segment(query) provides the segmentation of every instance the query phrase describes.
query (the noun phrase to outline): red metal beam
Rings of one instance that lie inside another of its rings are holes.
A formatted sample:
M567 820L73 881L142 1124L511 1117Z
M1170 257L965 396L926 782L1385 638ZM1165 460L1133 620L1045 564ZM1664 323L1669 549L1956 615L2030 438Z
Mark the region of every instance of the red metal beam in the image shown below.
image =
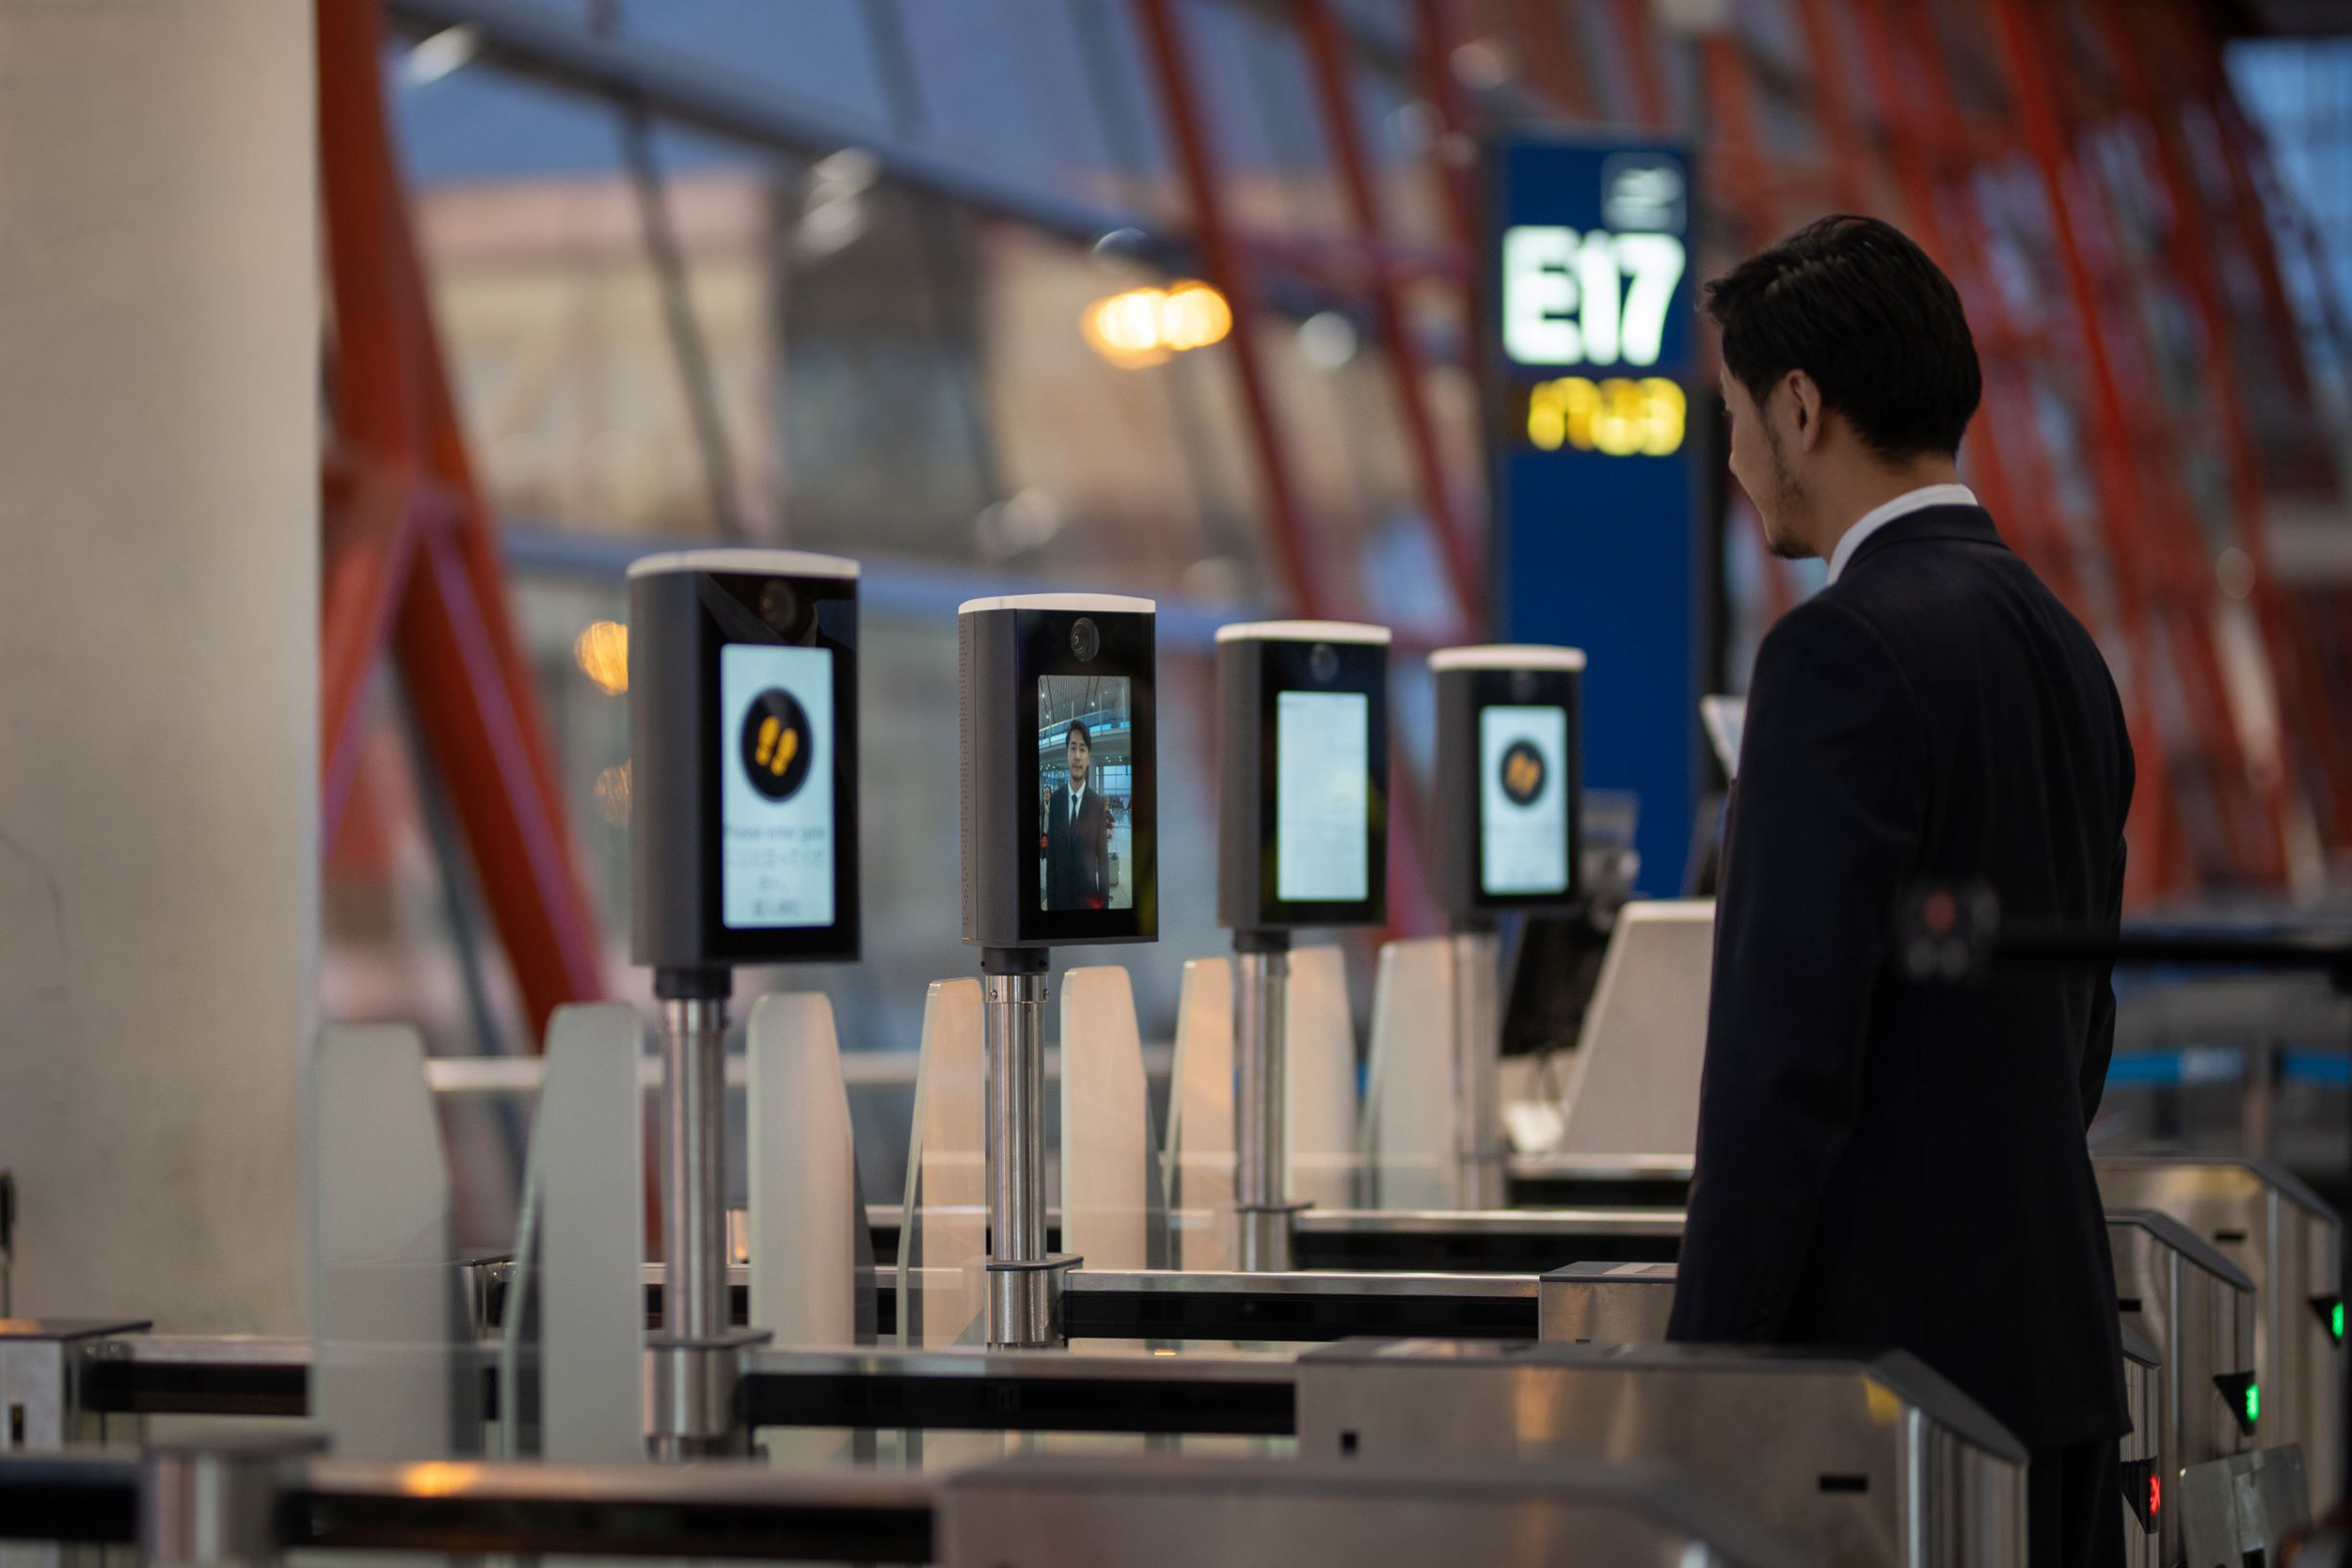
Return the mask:
M2132 707L2141 761L2133 813L2136 842L2156 852L2137 857L2132 872L2134 895L2174 885L2181 867L2173 863L2175 816L2162 728L2155 721L2153 688L2158 673L2149 610L2139 580L2141 547L2131 522L2147 515L2137 480L2120 387L2107 353L2100 300L2074 228L2066 174L2068 152L2040 61L2041 46L2020 0L1992 0L1995 43L2043 194L2067 285L2080 327L2081 346L2090 383L2097 513L2112 567L2109 577L2131 662ZM1922 8L1913 22L1934 53L1922 51L1933 77L1941 56L1931 16ZM2151 874L2143 878L2137 861L2147 863Z
M1798 0L1797 15L1811 65L1811 91L1818 102L1820 133L1826 145L1836 202L1847 213L1862 214L1868 209L1863 153L1865 141L1848 87L1843 59L1836 46L1834 24L1824 0Z
M1375 279L1369 291L1422 505L1437 534L1462 626L1481 626L1485 586L1478 545L1449 484L1426 389L1426 375L1402 292L1386 277ZM1359 132L1345 48L1327 0L1295 0L1295 12L1317 88L1327 140L1331 144L1355 236L1363 245L1376 246L1388 241L1380 203Z
M2168 626L2181 689L2199 743L2199 755L2235 874L2250 882L2282 881L2285 866L2282 782L2274 772L2265 782L2252 767L2238 727L2219 658L2214 619L2218 603L2215 568L2181 464L2183 440L2160 378L2145 313L2132 306L2153 286L2130 269L2132 249L2099 171L2077 158L2071 163L2069 189L2096 245L2083 248L2091 267L2104 348L2121 371L2116 379L2124 398L2128 472L2146 482L2137 498L2148 510L2136 514L2153 587L2151 605ZM2095 92L2062 25L2064 14L2044 13L2041 54L2053 74L2044 78L2059 120L2069 106L2093 103Z
M1969 306L1982 346L2013 339L2014 333L1999 293L1985 286L1980 254L1954 243L1942 219L1931 134L1918 97L1904 82L1893 39L1882 10L1885 0L1854 0L1851 11L1883 125L1887 156L1903 201L1909 230L1951 275ZM2019 506L1993 404L2007 401L2006 388L1988 400L1972 423L1968 452L1972 473L1995 518L2020 534L2020 543L2078 614L2084 613L2071 561L2038 506L2030 513ZM1826 40L1825 21L1807 29L1820 32L1814 54L1817 72L1836 69L1820 46ZM2007 367L1988 362L1988 382ZM1851 134L1861 136L1857 121L1847 116ZM1819 0L1805 0L1808 13L1819 9Z
M2290 602L2279 592L2271 571L2259 451L2248 414L2227 297L2205 245L2222 218L2212 211L2193 166L2169 83L2160 87L2147 36L2116 0L2094 0L2105 43L2122 78L2127 96L2150 129L2171 214L2165 252L2186 282L2206 339L2204 398L2221 431L2236 539L2255 567L2251 597L2278 686L2280 742L2289 771L2299 775L2328 806L2330 835L2339 846L2352 846L2352 795L2341 786L2352 781L2352 755L2321 700L2314 672L2307 666Z
M332 523L323 554L321 844L333 846L359 768L368 689L405 594L417 534L412 516L413 488L373 465L355 465L329 480L323 515Z
M1432 149L1450 227L1457 251L1465 258L1475 258L1480 247L1476 202L1466 160L1459 154L1471 145L1473 126L1453 67L1454 35L1446 0L1415 0L1417 25L1417 66L1423 92L1437 112L1440 133ZM1479 286L1476 265L1469 267L1471 291ZM1465 342L1477 342L1475 322Z
M1537 92L1554 103L1565 118L1586 122L1596 118L1591 97L1569 46L1558 0L1511 0L1510 14L1530 81Z
M1329 607L1315 560L1306 512L1285 445L1282 425L1255 334L1263 315L1255 277L1228 220L1221 191L1218 160L1202 121L1194 88L1188 54L1170 0L1135 0L1135 7L1174 141L1205 273L1228 301L1234 323L1228 341L1241 383L1251 443L1260 474L1268 541L1285 594L1303 615L1327 614Z
M508 617L495 534L474 485L451 397L390 146L382 92L383 21L376 0L320 0L317 11L322 182L328 271L336 309L335 418L354 469L383 497L340 519L342 546L331 554L325 586L328 662L326 784L347 790L337 745L347 747L382 628L390 626L421 735L446 786L522 998L534 1044L556 1006L603 994L597 929L573 863L553 767L537 718L535 687Z
M1613 0L1613 22L1625 70L1630 82L1636 117L1641 124L1651 129L1667 129L1672 119L1672 108L1652 34L1650 0Z

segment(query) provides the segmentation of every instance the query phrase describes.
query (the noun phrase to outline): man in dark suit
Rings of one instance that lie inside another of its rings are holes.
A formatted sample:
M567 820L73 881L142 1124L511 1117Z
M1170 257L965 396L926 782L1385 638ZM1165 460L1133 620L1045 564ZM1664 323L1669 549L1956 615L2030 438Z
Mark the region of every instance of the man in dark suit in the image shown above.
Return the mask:
M1756 659L1720 898L1693 1185L1670 1334L1677 1340L1909 1349L1981 1403L2027 1446L2030 1558L2035 1566L2123 1560L2117 1439L2125 1430L2115 1284L2084 1132L2098 1105L2112 1043L2114 1006L2107 973L2050 970L1963 988L1907 984L1894 946L1902 895L1921 879L1988 880L2009 917L2112 932L2119 917L2134 760L2116 690L2093 638L2012 552L1956 475L1955 455L1982 385L1961 300L1929 257L1879 221L1838 216L1814 224L1709 286L1707 309L1721 327L1732 467L1779 555L1828 558L1828 586L1772 627Z
M1103 909L1107 903L1109 816L1100 792L1090 787L1090 736L1083 721L1073 720L1066 733L1067 779L1054 789L1048 804L1046 909L1059 911Z

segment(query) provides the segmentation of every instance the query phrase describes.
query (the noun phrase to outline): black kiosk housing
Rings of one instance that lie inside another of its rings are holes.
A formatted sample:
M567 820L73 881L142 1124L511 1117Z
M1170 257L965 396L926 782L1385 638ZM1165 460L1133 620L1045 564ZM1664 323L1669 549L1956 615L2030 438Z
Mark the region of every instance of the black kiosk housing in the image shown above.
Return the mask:
M1457 923L1474 924L1509 911L1558 912L1577 908L1584 894L1581 870L1581 683L1586 657L1574 647L1497 644L1438 650L1428 659L1437 689L1436 889L1440 907Z
M1150 599L1093 594L1044 594L972 600L959 609L963 942L990 950L1153 941L1157 939L1155 606ZM1084 873L1060 878L1061 835L1079 826L1056 816L1083 798L1081 821L1089 832ZM1089 733L1088 778L1080 782L1067 776L1072 731Z
M1356 623L1288 621L1227 625L1216 633L1219 729L1218 924L1245 934L1310 927L1377 925L1385 921L1389 756L1387 687L1390 630ZM1287 736L1289 755L1318 769L1314 777L1282 778Z
M649 555L629 567L632 958L663 977L727 970L736 964L855 959L860 948L857 768L857 562L797 550L708 549Z

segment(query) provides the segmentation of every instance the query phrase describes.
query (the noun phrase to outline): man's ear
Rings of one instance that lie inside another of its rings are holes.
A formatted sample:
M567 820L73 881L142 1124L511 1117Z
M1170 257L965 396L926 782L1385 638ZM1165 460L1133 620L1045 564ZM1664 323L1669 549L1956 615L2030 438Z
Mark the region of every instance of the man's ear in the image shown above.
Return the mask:
M1800 369L1789 371L1783 383L1788 394L1795 435L1799 451L1811 451L1819 446L1824 436L1824 410L1820 388L1808 373Z

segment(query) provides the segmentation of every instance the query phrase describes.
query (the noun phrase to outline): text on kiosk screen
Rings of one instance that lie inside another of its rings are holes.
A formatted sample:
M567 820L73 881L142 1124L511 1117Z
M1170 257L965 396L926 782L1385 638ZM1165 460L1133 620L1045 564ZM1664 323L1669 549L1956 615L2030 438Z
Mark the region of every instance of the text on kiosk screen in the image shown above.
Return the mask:
M823 752L833 737L833 653L830 649L728 643L720 650L722 815L722 920L730 928L813 927L833 925L834 913L834 808L832 761Z
M1564 771L1567 736L1566 712L1560 706L1494 705L1480 711L1481 796L1481 882L1489 896L1565 893L1568 883L1566 788Z
M1052 911L1126 910L1134 908L1132 689L1128 677L1104 675L1040 676L1038 699L1040 909Z
M1283 902L1352 902L1369 897L1369 696L1359 692L1281 691L1277 695L1277 896Z

